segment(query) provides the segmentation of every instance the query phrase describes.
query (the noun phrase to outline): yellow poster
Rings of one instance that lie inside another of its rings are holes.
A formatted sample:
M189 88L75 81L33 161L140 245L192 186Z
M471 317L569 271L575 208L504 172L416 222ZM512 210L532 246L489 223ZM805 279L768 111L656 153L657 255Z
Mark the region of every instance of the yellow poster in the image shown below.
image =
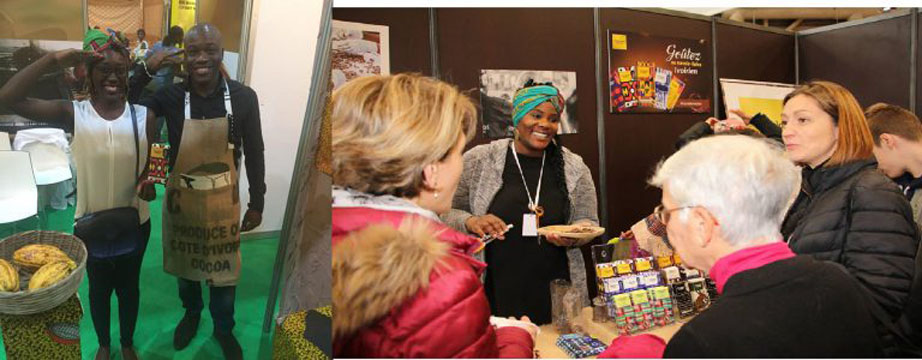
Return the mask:
M195 25L196 20L196 16L195 12L196 8L196 0L171 0L170 19L170 26L178 25L182 28L184 32L188 31L191 27Z
M623 34L612 34L612 49L615 50L627 50L627 36Z
M774 122L780 126L782 109L783 109L783 100L779 99L758 98L752 97L740 97L739 100L740 109L750 116L761 112Z

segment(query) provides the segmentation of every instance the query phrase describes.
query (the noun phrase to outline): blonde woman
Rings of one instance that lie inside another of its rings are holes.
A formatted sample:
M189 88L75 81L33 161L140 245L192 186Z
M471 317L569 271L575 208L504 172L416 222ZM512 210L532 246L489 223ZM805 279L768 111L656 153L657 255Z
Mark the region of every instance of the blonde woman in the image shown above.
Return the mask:
M439 220L439 215L448 211L463 169L462 150L473 134L476 124L476 109L470 100L451 85L423 76L402 74L394 76L373 76L353 80L332 94L333 201L332 208L334 339L334 357L434 357L519 358L532 356L536 327L525 318L521 321L503 319L503 325L491 326L489 305L479 278L486 266L472 257L481 246L479 240L453 230Z

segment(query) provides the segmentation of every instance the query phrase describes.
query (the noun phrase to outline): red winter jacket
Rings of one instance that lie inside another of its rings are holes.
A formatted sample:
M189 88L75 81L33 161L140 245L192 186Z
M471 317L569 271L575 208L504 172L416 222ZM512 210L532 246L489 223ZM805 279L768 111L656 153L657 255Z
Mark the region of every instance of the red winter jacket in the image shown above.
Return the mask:
M334 357L415 358L421 357L532 358L534 342L525 330L513 327L495 328L489 323L490 309L479 277L487 265L470 257L480 242L433 220L409 213L358 207L354 208L334 208L332 212L334 339Z

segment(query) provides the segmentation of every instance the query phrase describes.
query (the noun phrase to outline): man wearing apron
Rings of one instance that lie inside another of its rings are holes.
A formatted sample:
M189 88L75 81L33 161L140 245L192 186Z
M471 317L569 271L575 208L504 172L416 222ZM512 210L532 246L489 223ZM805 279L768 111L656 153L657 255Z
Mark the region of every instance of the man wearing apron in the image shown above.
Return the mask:
M200 24L190 29L185 38L185 68L190 74L185 82L164 87L151 98L144 98L139 102L166 119L170 143L170 170L163 205L163 248L164 270L178 277L180 298L186 311L174 332L174 347L179 350L188 346L197 331L203 304L201 290L202 280L210 287L211 294L209 307L214 321L214 335L227 359L242 359L242 349L232 333L235 289L240 276L241 260L239 249L241 232L252 230L260 224L265 192L263 147L257 97L253 90L222 75L223 50L219 30L210 24ZM147 63L137 66L130 88L135 99L157 68L166 63L165 57L153 54ZM241 225L238 180L241 150L244 156L249 184L250 203ZM149 198L152 186L142 191Z

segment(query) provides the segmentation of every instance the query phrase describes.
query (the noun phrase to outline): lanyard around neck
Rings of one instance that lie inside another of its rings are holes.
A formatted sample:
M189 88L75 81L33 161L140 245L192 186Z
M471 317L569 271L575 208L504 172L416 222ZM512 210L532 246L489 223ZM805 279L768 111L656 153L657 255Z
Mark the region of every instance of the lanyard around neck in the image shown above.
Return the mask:
M532 197L526 181L524 175L517 153L514 146L514 141L510 143L510 148L511 148L527 194L529 203L529 210L537 213L539 207L540 191L543 177L543 173L545 161L546 151L542 153L542 162L541 169L539 174L539 178L534 199Z

